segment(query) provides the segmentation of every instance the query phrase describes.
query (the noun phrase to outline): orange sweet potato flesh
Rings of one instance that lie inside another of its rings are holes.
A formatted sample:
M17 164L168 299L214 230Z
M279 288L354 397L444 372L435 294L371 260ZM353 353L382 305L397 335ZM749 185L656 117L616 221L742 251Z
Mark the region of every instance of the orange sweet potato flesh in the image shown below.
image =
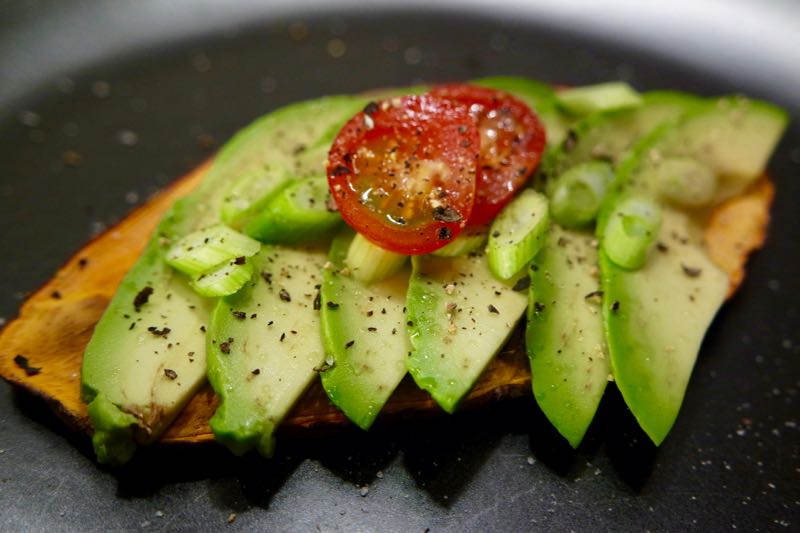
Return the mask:
M82 354L96 324L118 285L145 245L162 215L177 198L184 196L198 184L207 168L208 163L180 179L147 203L134 211L119 224L85 246L42 287L23 304L18 318L9 323L0 334L0 377L45 399L68 424L87 433L91 432L86 406L80 399L80 373ZM706 228L707 247L714 261L730 275L732 295L743 279L747 257L764 243L774 189L766 176L744 194L718 207L710 218ZM493 361L461 407L468 408L497 399L531 394L529 369L521 335L517 334ZM202 442L214 439L207 422L216 409L217 399L207 384L190 402L161 439L161 443ZM348 424L347 420L328 400L320 385L316 382L300 401L283 425L284 431ZM407 413L417 415L442 412L430 397L405 378L380 415L385 418ZM24 355L29 366L41 370L32 375L14 358Z

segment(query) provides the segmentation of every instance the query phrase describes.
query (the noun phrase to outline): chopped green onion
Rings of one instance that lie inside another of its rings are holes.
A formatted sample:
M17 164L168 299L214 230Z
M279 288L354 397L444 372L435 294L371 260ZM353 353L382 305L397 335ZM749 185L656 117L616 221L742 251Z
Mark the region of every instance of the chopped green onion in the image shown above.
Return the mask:
M694 158L688 157L667 157L652 166L653 177L651 182L656 183L659 192L665 200L684 207L701 207L708 204L714 199L717 187L717 177L712 168ZM651 176L643 179L651 179Z
M554 220L566 228L578 228L593 222L597 215L604 198L608 185L614 177L613 167L606 161L589 161L572 167L556 178L550 202L550 207Z
M522 270L534 257L542 245L549 225L548 201L544 195L532 189L526 189L502 210L491 226L487 248L489 268L494 275L501 279L509 279Z
M385 279L397 272L403 267L408 259L408 256L386 250L372 243L360 234L356 234L349 246L345 262L352 276L356 279L365 283L371 283Z
M649 198L634 196L630 196L619 199L608 217L602 236L602 243L603 249L611 261L624 268L633 270L641 268L644 264L651 246L656 240L661 222L661 207Z
M567 89L556 93L559 104L567 111L575 115L586 115L593 112L626 107L635 107L642 103L641 95L625 82L610 82Z
M257 253L260 249L260 243L224 225L220 224L194 232L182 238L170 248L166 255L166 262L175 269L192 277L200 275L225 262L240 257L248 257Z
M441 257L453 257L466 255L477 251L485 244L488 234L488 228L484 226L465 228L462 233L449 243L433 252L433 255Z
M331 198L327 180L325 175L311 177L293 182L272 198L258 214L246 224L244 230L248 235L265 243L283 243L290 244L306 242L319 239L326 236L343 221L337 211L329 209L328 204Z
M253 272L253 265L248 261L243 261L234 259L226 262L190 280L190 285L195 292L205 297L221 297L230 295L237 292L252 278Z

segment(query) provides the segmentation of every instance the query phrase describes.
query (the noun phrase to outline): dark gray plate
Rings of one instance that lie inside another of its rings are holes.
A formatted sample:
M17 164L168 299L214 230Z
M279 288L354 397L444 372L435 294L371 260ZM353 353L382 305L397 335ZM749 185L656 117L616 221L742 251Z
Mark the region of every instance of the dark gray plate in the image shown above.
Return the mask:
M675 429L660 450L655 449L638 429L615 391L610 391L582 447L575 453L557 436L529 398L447 418L378 426L368 434L349 430L309 440L283 439L276 459L235 458L215 446L145 451L126 469L112 473L95 465L87 437L70 433L39 401L0 384L0 529L62 531L250 529L311 531L574 530L796 529L800 524L800 471L797 398L800 363L797 200L800 196L800 95L798 47L781 46L795 39L800 12L794 3L697 2L634 7L619 1L616 9L591 7L589 2L565 2L543 6L428 10L346 9L267 6L240 0L228 2L140 1L0 2L0 249L5 253L0 280L0 315L11 319L25 294L43 282L91 235L114 222L158 188L208 157L210 141L221 142L254 117L286 103L326 93L358 91L373 87L508 73L571 84L622 78L641 89L676 88L707 94L741 91L786 105L794 121L770 166L779 188L768 246L753 258L746 283L709 331Z

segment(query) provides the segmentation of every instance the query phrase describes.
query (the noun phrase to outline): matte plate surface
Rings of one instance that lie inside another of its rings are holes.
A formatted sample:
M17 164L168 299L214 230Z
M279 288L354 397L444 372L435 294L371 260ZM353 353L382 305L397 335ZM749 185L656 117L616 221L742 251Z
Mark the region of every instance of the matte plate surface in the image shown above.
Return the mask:
M800 121L796 46L776 51L777 43L795 38L800 11L793 2L729 3L723 17L744 9L751 16L726 21L696 15L712 1L670 4L669 15L656 21L649 10L620 2L620 11L575 10L576 1L527 10L512 1L505 10L472 2L469 9L326 8L317 1L313 10L284 3L155 1L47 1L0 3L0 250L4 251L0 279L0 316L10 319L27 292L37 287L88 238L110 225L160 187L208 157L216 146L253 118L286 103L327 93L359 91L373 87L509 73L573 85L622 77L641 89L676 88L707 94L739 91L777 101L793 113L793 123L771 165L779 189L768 246L754 257L741 292L722 311L708 335L675 428L661 449L655 449L632 420L616 391L610 390L583 445L575 453L556 435L530 397L447 418L377 426L371 432L345 431L306 440L282 439L276 459L235 458L216 446L145 450L125 469L113 473L96 466L88 439L71 433L37 400L0 383L0 531L231 530L331 531L716 530L797 530L800 526L800 442L797 423L800 368L799 255Z

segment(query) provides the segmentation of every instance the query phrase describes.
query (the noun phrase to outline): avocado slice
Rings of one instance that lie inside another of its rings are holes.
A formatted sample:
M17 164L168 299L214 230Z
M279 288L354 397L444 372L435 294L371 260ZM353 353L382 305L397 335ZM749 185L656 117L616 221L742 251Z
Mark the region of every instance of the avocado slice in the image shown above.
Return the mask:
M324 248L264 246L259 254L251 258L257 274L249 285L238 293L219 301L214 311L208 336L208 378L220 400L220 404L210 423L216 438L238 455L255 448L266 457L274 453L274 430L315 377L326 358L319 333L320 327L316 298L325 257Z
M120 464L129 460L138 443L147 443L157 439L205 380L206 368L204 328L208 326L214 301L202 298L190 289L186 278L166 265L164 256L171 243L196 230L218 223L226 190L241 177L264 168L292 170L292 176L318 175L322 170L328 145L338 128L367 101L363 97L333 96L292 105L262 117L238 134L222 148L198 189L188 197L176 203L163 220L140 258L126 276L97 325L85 352L81 372L82 398L86 401L94 429L93 443L100 463ZM283 183L282 179L269 182L278 187Z
M696 96L678 92L659 91L643 93L641 105L628 108L601 111L588 115L577 122L569 131L565 139L557 148L546 154L539 171L547 178L557 176L575 165L594 160L606 161L615 166L638 139L663 122L669 120L673 120L694 109L706 106L708 101ZM548 186L547 194L552 196L552 192Z
M602 398L610 372L610 366L603 330L601 302L603 298L597 273L597 251L595 237L591 232L565 229L552 223L543 248L536 257L530 269L530 297L526 335L526 347L530 362L534 396L543 413L574 448L579 445L592 420Z
M293 104L262 117L235 135L215 157L214 165L199 190L214 189L212 203L207 207L219 219L236 229L241 229L266 206L280 191L294 180L323 175L328 150L333 139L345 122L364 107L369 100L363 96L349 95L337 95ZM227 175L227 179L219 180L219 174ZM225 186L219 187L219 181L224 181Z
M81 375L82 397L89 405L88 410L94 427L93 442L98 459L102 463L117 465L129 460L136 447L135 442L146 443L155 440L205 381L205 329L211 308L211 302L202 298L190 289L184 277L167 265L164 259L167 249L165 243L184 233L184 228L192 227L196 197L178 202L158 227L157 234L150 242L141 257L126 276L97 325L84 353Z
M716 192L709 203L718 203L740 193L764 172L766 164L788 123L788 116L785 111L771 104L738 96L723 97L691 110L675 125L664 125L650 134L648 139L641 142L620 168L620 175L625 179L617 179L616 189L634 190L657 196L664 190L656 178L658 167L677 158L690 158L707 167L719 180Z
M663 201L659 181L665 175L657 169L672 157L690 157L712 169L719 179L715 200L719 202L734 191L740 192L761 174L786 125L786 113L772 105L735 97L726 97L687 115L677 123L663 125L641 140L620 166L615 187L598 223L598 233L601 238L600 267L604 296L603 313L614 378L627 404L648 436L658 445L665 439L677 416L705 332L725 298L729 284L727 277L708 257L702 237L703 210L685 213L668 204L663 205L661 226L656 246L649 254L643 268L631 271L614 264L604 252L603 234L606 221L615 204L631 194L646 195Z
M357 280L348 273L345 260L354 232L346 228L333 241L328 258L330 263L323 271L320 308L323 340L328 363L321 373L322 384L331 401L352 421L364 430L368 429L406 373L405 364L410 348L404 327L405 322L404 313L410 270L407 266L387 279L367 284Z
M545 247L535 259L531 273L530 302L526 332L526 349L530 360L534 395L541 409L557 430L575 447L579 445L592 420L604 392L610 371L600 303L603 297L599 291L598 258L595 239L587 231L565 228L552 223ZM642 103L637 107L603 111L592 114L578 122L561 145L553 149L543 164L545 174L557 176L576 166L598 161L618 163L636 140L663 122L674 120L685 112L707 105L704 100L694 96L675 92L650 92L642 94ZM546 183L550 196L554 193L554 179Z
M429 255L412 257L412 275L408 285L406 324L412 350L405 364L419 387L429 392L435 401L447 412L453 413L459 402L470 390L486 366L505 343L527 307L526 294L513 290L516 279L505 282L498 281L490 272L486 256L482 252L465 256L446 258Z
M623 397L641 426L656 445L660 445L675 422L704 335L718 309L724 301L728 288L728 276L713 264L705 252L701 234L686 214L667 207L663 210L658 249L652 251L644 268L630 272L614 264L603 252L599 253L604 295L603 308L614 378Z

